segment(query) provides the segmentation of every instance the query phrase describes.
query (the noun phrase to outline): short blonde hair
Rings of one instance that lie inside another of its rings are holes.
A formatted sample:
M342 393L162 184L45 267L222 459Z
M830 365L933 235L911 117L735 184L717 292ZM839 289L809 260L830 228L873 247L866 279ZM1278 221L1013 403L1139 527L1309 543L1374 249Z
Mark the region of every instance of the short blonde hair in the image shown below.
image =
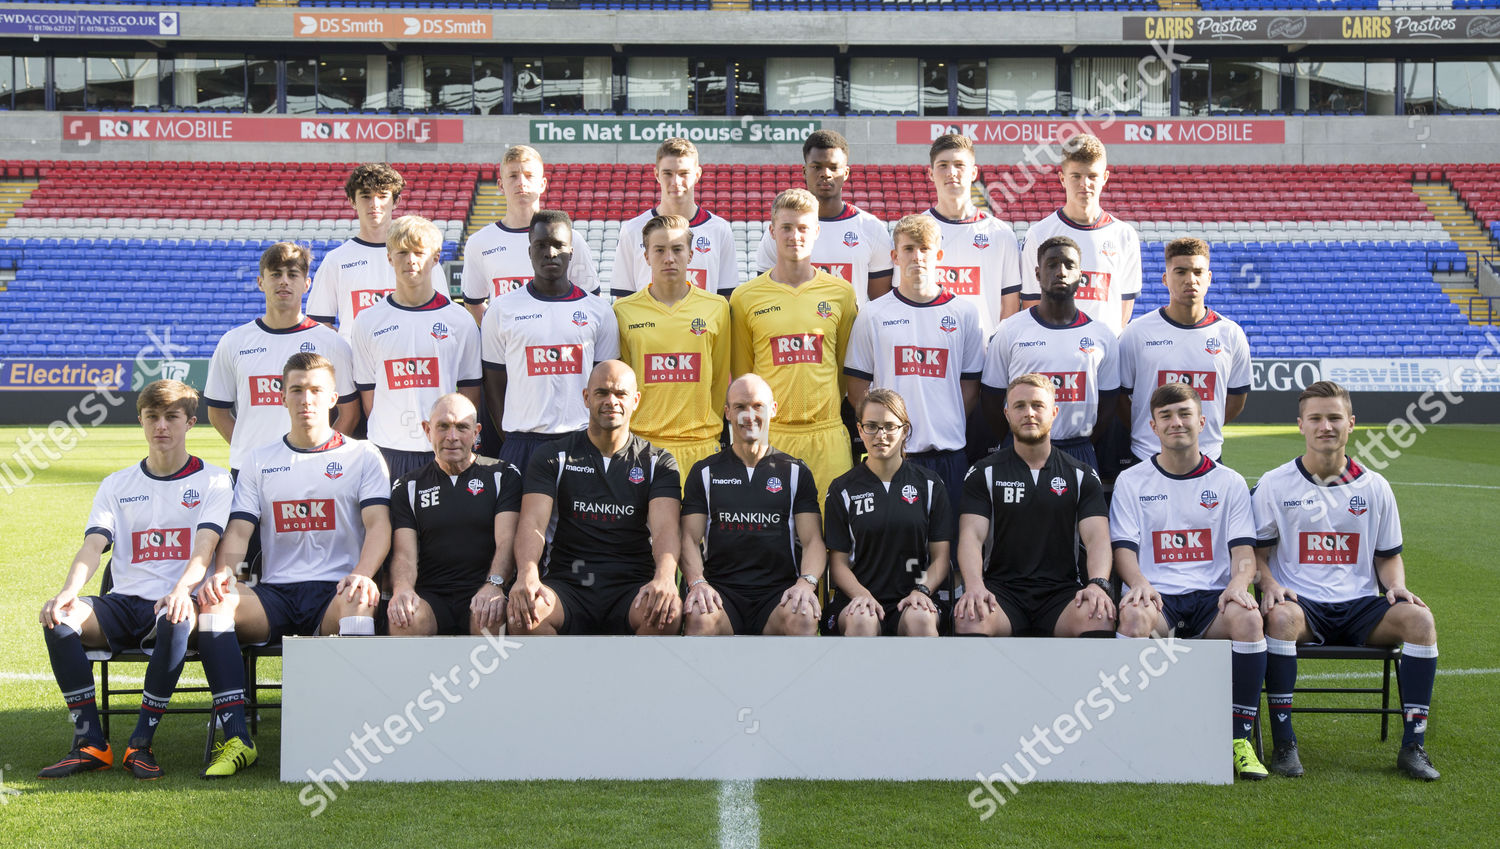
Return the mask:
M422 249L436 253L441 250L443 242L442 233L431 221L416 215L405 215L394 220L387 237L387 252L402 250Z
M157 410L165 412L180 409L188 419L196 416L199 404L199 392L191 386L175 379L160 379L149 384L141 390L137 398L136 405L138 414L143 414L148 410Z
M543 161L539 151L530 146L517 144L510 147L506 150L501 160L502 164L524 161L534 161L540 165Z
M672 214L668 215L657 215L647 221L642 230L642 247L648 243L650 235L658 231L682 231L684 235L684 241L691 246L691 229L688 219L682 216Z
M819 209L817 198L804 188L790 188L779 193L773 201L771 213L773 220L778 213L785 211L791 211L799 214L816 213Z
M935 219L925 214L911 214L903 217L896 224L892 232L893 245L899 245L902 236L924 247L937 247L941 245L941 231Z
M1106 160L1106 150L1101 140L1096 136L1089 134L1078 134L1068 139L1063 145L1064 162L1074 162L1084 165L1092 165L1100 161Z
M1049 397L1056 398L1056 386L1050 377L1037 373L1028 373L1017 376L1010 381L1007 387L1007 395L1020 386L1031 386L1043 390Z

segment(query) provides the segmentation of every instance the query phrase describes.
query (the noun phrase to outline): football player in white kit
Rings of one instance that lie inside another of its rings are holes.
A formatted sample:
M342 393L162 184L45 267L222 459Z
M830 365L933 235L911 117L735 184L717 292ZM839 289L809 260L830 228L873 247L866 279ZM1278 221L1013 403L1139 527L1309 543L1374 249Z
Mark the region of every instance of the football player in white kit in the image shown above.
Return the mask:
M302 313L302 300L309 284L308 269L312 256L305 246L280 241L264 251L256 284L265 296L266 307L263 316L226 332L215 347L204 393L210 423L230 446L230 469L239 470L254 447L275 440L286 432L287 422L281 394L280 373L287 359L298 351L324 354L335 366L339 396L335 429L350 436L361 417L358 393L354 390L351 346L339 334Z
M884 223L868 212L843 200L843 188L851 173L847 140L836 131L824 129L811 133L803 143L803 173L807 189L818 199L820 231L813 249L812 261L815 266L852 283L860 309L893 288L893 270L890 257L891 241ZM776 264L776 245L771 232L767 230L761 237L756 263L763 274Z
M1169 293L1168 305L1132 321L1120 338L1119 372L1121 417L1130 422L1132 451L1137 460L1144 461L1158 450L1148 405L1155 388L1178 381L1190 385L1201 400L1206 423L1199 443L1204 453L1217 461L1223 448L1222 428L1243 412L1251 384L1251 357L1245 334L1239 325L1208 308L1204 301L1211 282L1208 244L1201 239L1183 238L1172 241L1165 247L1166 265L1162 280Z
M379 452L372 443L343 437L327 423L336 399L334 366L319 354L297 353L288 360L282 372L283 400L290 416L289 432L281 439L253 449L236 483L232 514L217 556L217 569L199 589L198 647L224 739L203 777L227 777L255 763L257 753L246 726L244 704L245 672L239 645L278 641L283 635L373 635L379 591L373 578L390 549L391 531L389 516L390 477ZM235 584L234 567L243 560L247 542L258 525L264 556L262 575L255 585Z
M432 461L434 454L420 424L431 407L442 395L457 391L477 406L480 402L481 373L479 331L468 314L444 295L428 291L423 283L441 248L441 234L433 223L417 216L405 216L394 222L389 235L388 262L396 271L397 289L356 319L353 340L354 381L369 419L369 440L379 448L394 479L416 471Z
M487 310L481 329L484 394L490 417L504 433L498 457L522 470L528 469L531 455L540 444L587 427L588 414L582 398L593 365L619 356L619 336L615 313L603 299L584 291L567 279L574 249L570 217L558 210L542 210L532 218L529 253L533 268L533 281L496 299Z
M106 477L96 494L84 538L60 592L42 605L40 620L54 675L73 719L73 747L66 757L40 771L38 778L53 779L112 767L113 753L99 721L92 667L86 649L144 647L149 651L138 721L121 763L136 779L157 779L163 774L152 752L152 741L180 675L196 615L190 593L206 572L229 516L232 491L228 472L187 454L186 434L195 422L199 396L193 388L175 380L158 380L143 388L137 399L137 409L149 450L146 459ZM114 550L109 568L113 586L100 596L78 596L112 545Z
M1440 777L1425 751L1425 734L1438 657L1434 616L1425 603L1406 587L1399 513L1390 484L1379 473L1363 467L1345 453L1355 422L1349 391L1336 383L1318 380L1300 394L1297 424L1306 442L1305 454L1263 475L1251 497L1256 522L1257 556L1268 647L1266 682L1273 746L1270 770L1287 777L1303 775L1290 713L1296 679L1297 643L1344 645L1402 645L1402 658L1397 671L1405 725L1396 767L1411 778L1432 781Z
M942 236L941 247L944 257L939 267L945 288L974 305L979 313L981 331L988 337L1003 317L1018 310L1021 283L1018 241L1010 225L977 209L971 200L971 188L979 174L972 141L964 135L946 134L932 143L929 153L929 177L934 182L935 202L926 213L939 223Z
M533 216L542 209L542 197L548 186L543 160L537 150L527 145L513 145L505 151L500 166L500 185L506 201L506 212L501 219L474 232L466 241L463 253L462 289L464 305L479 324L490 300L522 286L532 279L532 268L528 252L530 227ZM586 240L581 239L574 244L574 256L569 268L568 280L590 294L599 294L599 282L595 264Z
M370 163L357 167L346 181L345 192L359 220L358 235L325 254L317 269L316 280L309 292L306 311L314 319L337 329L347 339L351 339L355 318L396 288L395 277L386 256L386 238L393 220L393 211L405 186L404 178L386 163ZM435 263L430 272L430 284L433 291L447 296L449 288L440 266Z
M1077 243L1067 236L1053 236L1038 247L1039 263L1034 275L1042 280L1043 300L1004 321L990 341L982 383L984 410L992 428L999 433L1009 433L1005 415L1006 388L1015 377L1031 373L1043 374L1053 381L1058 412L1051 431L1052 444L1098 471L1099 465L1093 446L1103 431L1097 424L1111 419L1118 389L1118 343L1113 333L1083 312L1075 297L1082 283L1081 256Z
M1140 242L1136 229L1101 208L1101 198L1109 176L1105 147L1095 135L1081 134L1070 137L1064 145L1059 177L1066 194L1064 206L1026 230L1021 253L1021 307L1042 300L1042 290L1032 271L1039 264L1037 247L1054 236L1069 236L1080 248L1082 281L1076 295L1078 309L1119 335L1132 317L1135 299L1142 288Z
M627 296L646 287L651 281L651 271L646 263L642 232L646 223L658 215L678 215L687 219L692 232L693 255L687 271L690 284L727 298L740 281L736 241L730 223L697 204L693 190L703 174L696 145L687 139L673 138L663 142L656 151L654 175L660 189L659 203L622 224L610 284L610 293L617 298Z
M974 305L958 298L941 284L937 268L943 257L938 224L928 215L909 215L898 221L894 233L896 247L890 256L900 271L899 287L873 302L856 316L844 366L850 403L856 410L871 387L893 389L919 413L906 440L907 460L935 471L946 485L949 509L957 511L967 467L965 421L978 400L979 378L984 364L984 341Z
M1259 780L1268 775L1249 739L1256 719L1266 667L1266 647L1259 607L1248 589L1255 576L1254 531L1249 490L1241 475L1205 456L1198 446L1205 419L1199 398L1188 383L1167 383L1150 394L1150 425L1161 451L1119 474L1109 515L1115 570L1128 590L1120 600L1118 636L1129 638L1161 636L1231 640L1231 696L1234 769L1240 778Z

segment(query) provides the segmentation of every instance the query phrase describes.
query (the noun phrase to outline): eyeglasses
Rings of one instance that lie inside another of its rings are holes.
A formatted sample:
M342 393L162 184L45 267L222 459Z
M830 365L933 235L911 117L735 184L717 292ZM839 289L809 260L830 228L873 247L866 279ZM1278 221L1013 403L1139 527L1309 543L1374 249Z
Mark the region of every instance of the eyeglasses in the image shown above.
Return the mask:
M903 429L905 425L898 423L889 423L861 422L859 426L861 431L866 434L871 435L878 433L889 435L893 434Z

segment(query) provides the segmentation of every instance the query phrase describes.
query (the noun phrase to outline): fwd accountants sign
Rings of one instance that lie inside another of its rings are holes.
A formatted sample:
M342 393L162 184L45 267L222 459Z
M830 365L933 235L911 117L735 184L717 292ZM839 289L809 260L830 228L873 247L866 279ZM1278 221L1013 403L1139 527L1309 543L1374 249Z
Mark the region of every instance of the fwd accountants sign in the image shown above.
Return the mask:
M64 139L84 142L124 140L215 142L248 142L409 143L461 143L463 139L463 119L440 119L409 117L372 118L336 118L325 116L314 118L254 116L209 116L165 115L142 118L135 115L66 115L61 116Z
M491 39L493 31L492 16L485 14L398 14L368 13L360 14L299 12L294 15L293 38L380 40L444 40Z

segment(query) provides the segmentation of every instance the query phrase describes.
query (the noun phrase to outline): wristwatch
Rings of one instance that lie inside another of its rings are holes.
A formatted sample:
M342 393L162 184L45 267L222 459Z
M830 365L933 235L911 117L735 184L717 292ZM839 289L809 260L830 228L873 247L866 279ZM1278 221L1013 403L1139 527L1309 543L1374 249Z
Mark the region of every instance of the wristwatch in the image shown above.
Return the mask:
M1101 589L1108 595L1112 594L1112 588L1109 581L1103 578L1096 577L1089 579L1088 583L1097 586Z
M491 585L503 589L505 581L502 576L492 574L486 577L486 582Z
M918 592L930 598L932 597L932 590L926 585L920 582L913 585L913 590Z
M818 577L809 573L805 573L798 576L800 579L806 581L814 587L818 587Z

